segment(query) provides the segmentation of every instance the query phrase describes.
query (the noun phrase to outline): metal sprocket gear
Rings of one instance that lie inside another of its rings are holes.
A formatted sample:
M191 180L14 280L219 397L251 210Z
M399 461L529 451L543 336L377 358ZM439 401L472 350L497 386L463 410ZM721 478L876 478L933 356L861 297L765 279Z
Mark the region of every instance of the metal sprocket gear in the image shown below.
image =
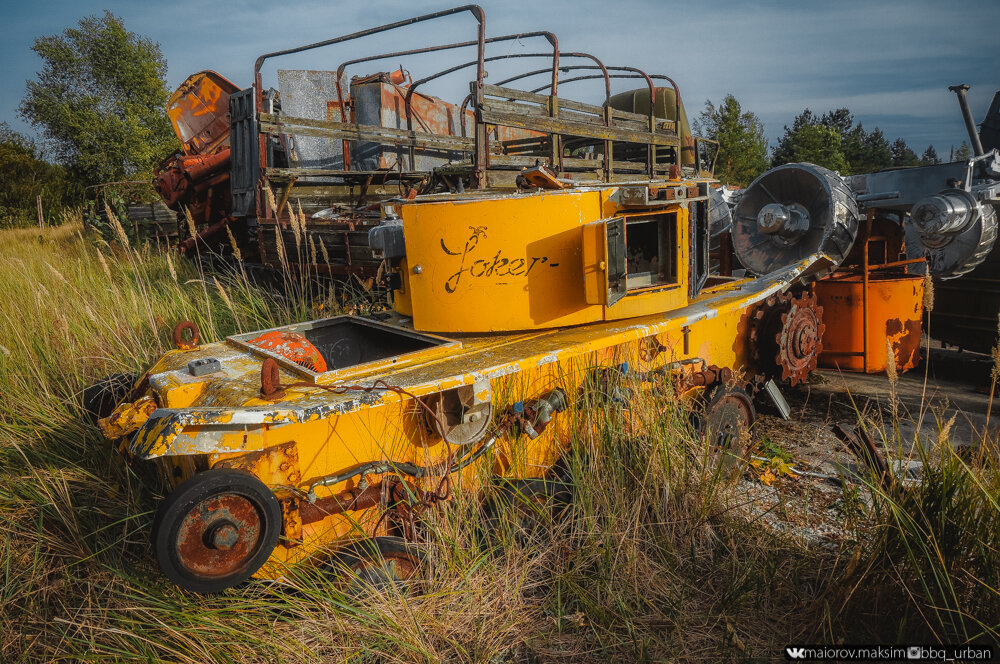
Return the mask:
M806 381L810 372L817 368L825 326L822 321L823 308L818 305L815 294L806 292L798 296L786 292L768 297L751 317L750 341L753 359L759 372L770 377L795 385Z

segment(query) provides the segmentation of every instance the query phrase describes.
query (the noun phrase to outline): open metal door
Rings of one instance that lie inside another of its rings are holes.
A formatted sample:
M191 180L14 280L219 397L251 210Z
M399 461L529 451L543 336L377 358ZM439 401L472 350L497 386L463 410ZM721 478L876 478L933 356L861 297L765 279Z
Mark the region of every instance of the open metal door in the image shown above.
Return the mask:
M624 216L612 219L604 220L606 241L606 289L607 293L606 306L613 306L627 294L627 258L625 236L625 221Z
M232 201L232 214L234 218L256 216L256 191L260 170L259 158L258 129L255 107L254 88L249 88L232 94L229 100L230 122L231 172L230 177Z
M708 279L710 269L709 256L710 228L708 188L708 183L699 183L699 197L702 199L688 204L689 214L690 248L689 257L689 296L693 299L698 296Z
M616 217L602 220L586 224L583 229L584 281L586 303L612 306L625 296L627 287L627 269L625 239L625 217Z

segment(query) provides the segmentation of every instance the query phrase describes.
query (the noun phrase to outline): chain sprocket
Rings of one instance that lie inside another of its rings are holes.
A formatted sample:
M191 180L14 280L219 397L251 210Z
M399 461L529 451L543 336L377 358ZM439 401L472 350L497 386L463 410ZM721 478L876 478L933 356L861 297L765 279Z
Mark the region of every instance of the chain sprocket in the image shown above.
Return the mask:
M759 372L770 377L795 385L806 381L810 372L817 368L825 326L822 321L823 308L817 304L816 296L808 291L797 296L788 292L769 296L751 316L750 342L753 359Z

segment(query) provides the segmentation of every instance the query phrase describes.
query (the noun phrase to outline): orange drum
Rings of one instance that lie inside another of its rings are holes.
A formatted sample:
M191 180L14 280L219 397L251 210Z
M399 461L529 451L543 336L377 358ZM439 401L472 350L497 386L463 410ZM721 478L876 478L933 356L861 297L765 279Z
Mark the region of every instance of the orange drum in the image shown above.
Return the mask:
M922 331L924 276L882 276L872 271L868 287L868 327L867 362L865 362L863 280L861 275L836 276L817 282L814 287L819 305L823 307L823 317L826 328L822 339L823 351L819 358L819 364L825 367L857 372L877 373L884 372L888 366L887 340L892 346L898 373L913 368L919 363Z

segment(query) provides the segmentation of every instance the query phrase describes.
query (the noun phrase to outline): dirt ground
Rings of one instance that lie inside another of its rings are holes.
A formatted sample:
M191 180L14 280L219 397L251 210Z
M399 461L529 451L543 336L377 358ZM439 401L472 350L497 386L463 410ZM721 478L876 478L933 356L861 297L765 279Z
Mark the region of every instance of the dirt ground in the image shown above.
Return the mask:
M878 449L888 458L899 478L918 481L922 470L916 444L933 453L937 441L947 439L954 448L977 449L982 443L987 427L986 415L990 405L990 373L993 361L989 356L931 345L929 362L899 376L893 385L885 375L867 375L823 369L814 372L809 383L782 390L793 412L789 421L767 412L760 413L753 430L758 456L784 455L792 473L778 473L773 481L761 481L761 469L751 470L740 483L742 507L751 518L774 530L794 533L813 546L837 546L849 535L849 520L858 500L865 502L865 491L854 491L861 463L831 431L835 424L851 431L861 418L868 422ZM989 419L989 435L995 439L1000 428L1000 404L996 404ZM895 427L892 416L894 407L897 415Z
M814 372L809 383L784 390L793 411L793 418L778 429L787 429L788 433L782 436L799 449L805 460L820 464L839 458L835 448L841 447L829 431L833 423L853 428L861 416L876 422L881 429L890 430L894 407L898 430L896 444L904 453L919 440L927 450L938 438L940 431L954 418L946 436L954 447L979 446L986 430L986 415L990 405L990 372L993 362L989 356L936 346L931 348L929 362L899 376L893 385L885 374L862 374L823 369ZM989 432L995 436L1000 425L1000 407L991 412Z

